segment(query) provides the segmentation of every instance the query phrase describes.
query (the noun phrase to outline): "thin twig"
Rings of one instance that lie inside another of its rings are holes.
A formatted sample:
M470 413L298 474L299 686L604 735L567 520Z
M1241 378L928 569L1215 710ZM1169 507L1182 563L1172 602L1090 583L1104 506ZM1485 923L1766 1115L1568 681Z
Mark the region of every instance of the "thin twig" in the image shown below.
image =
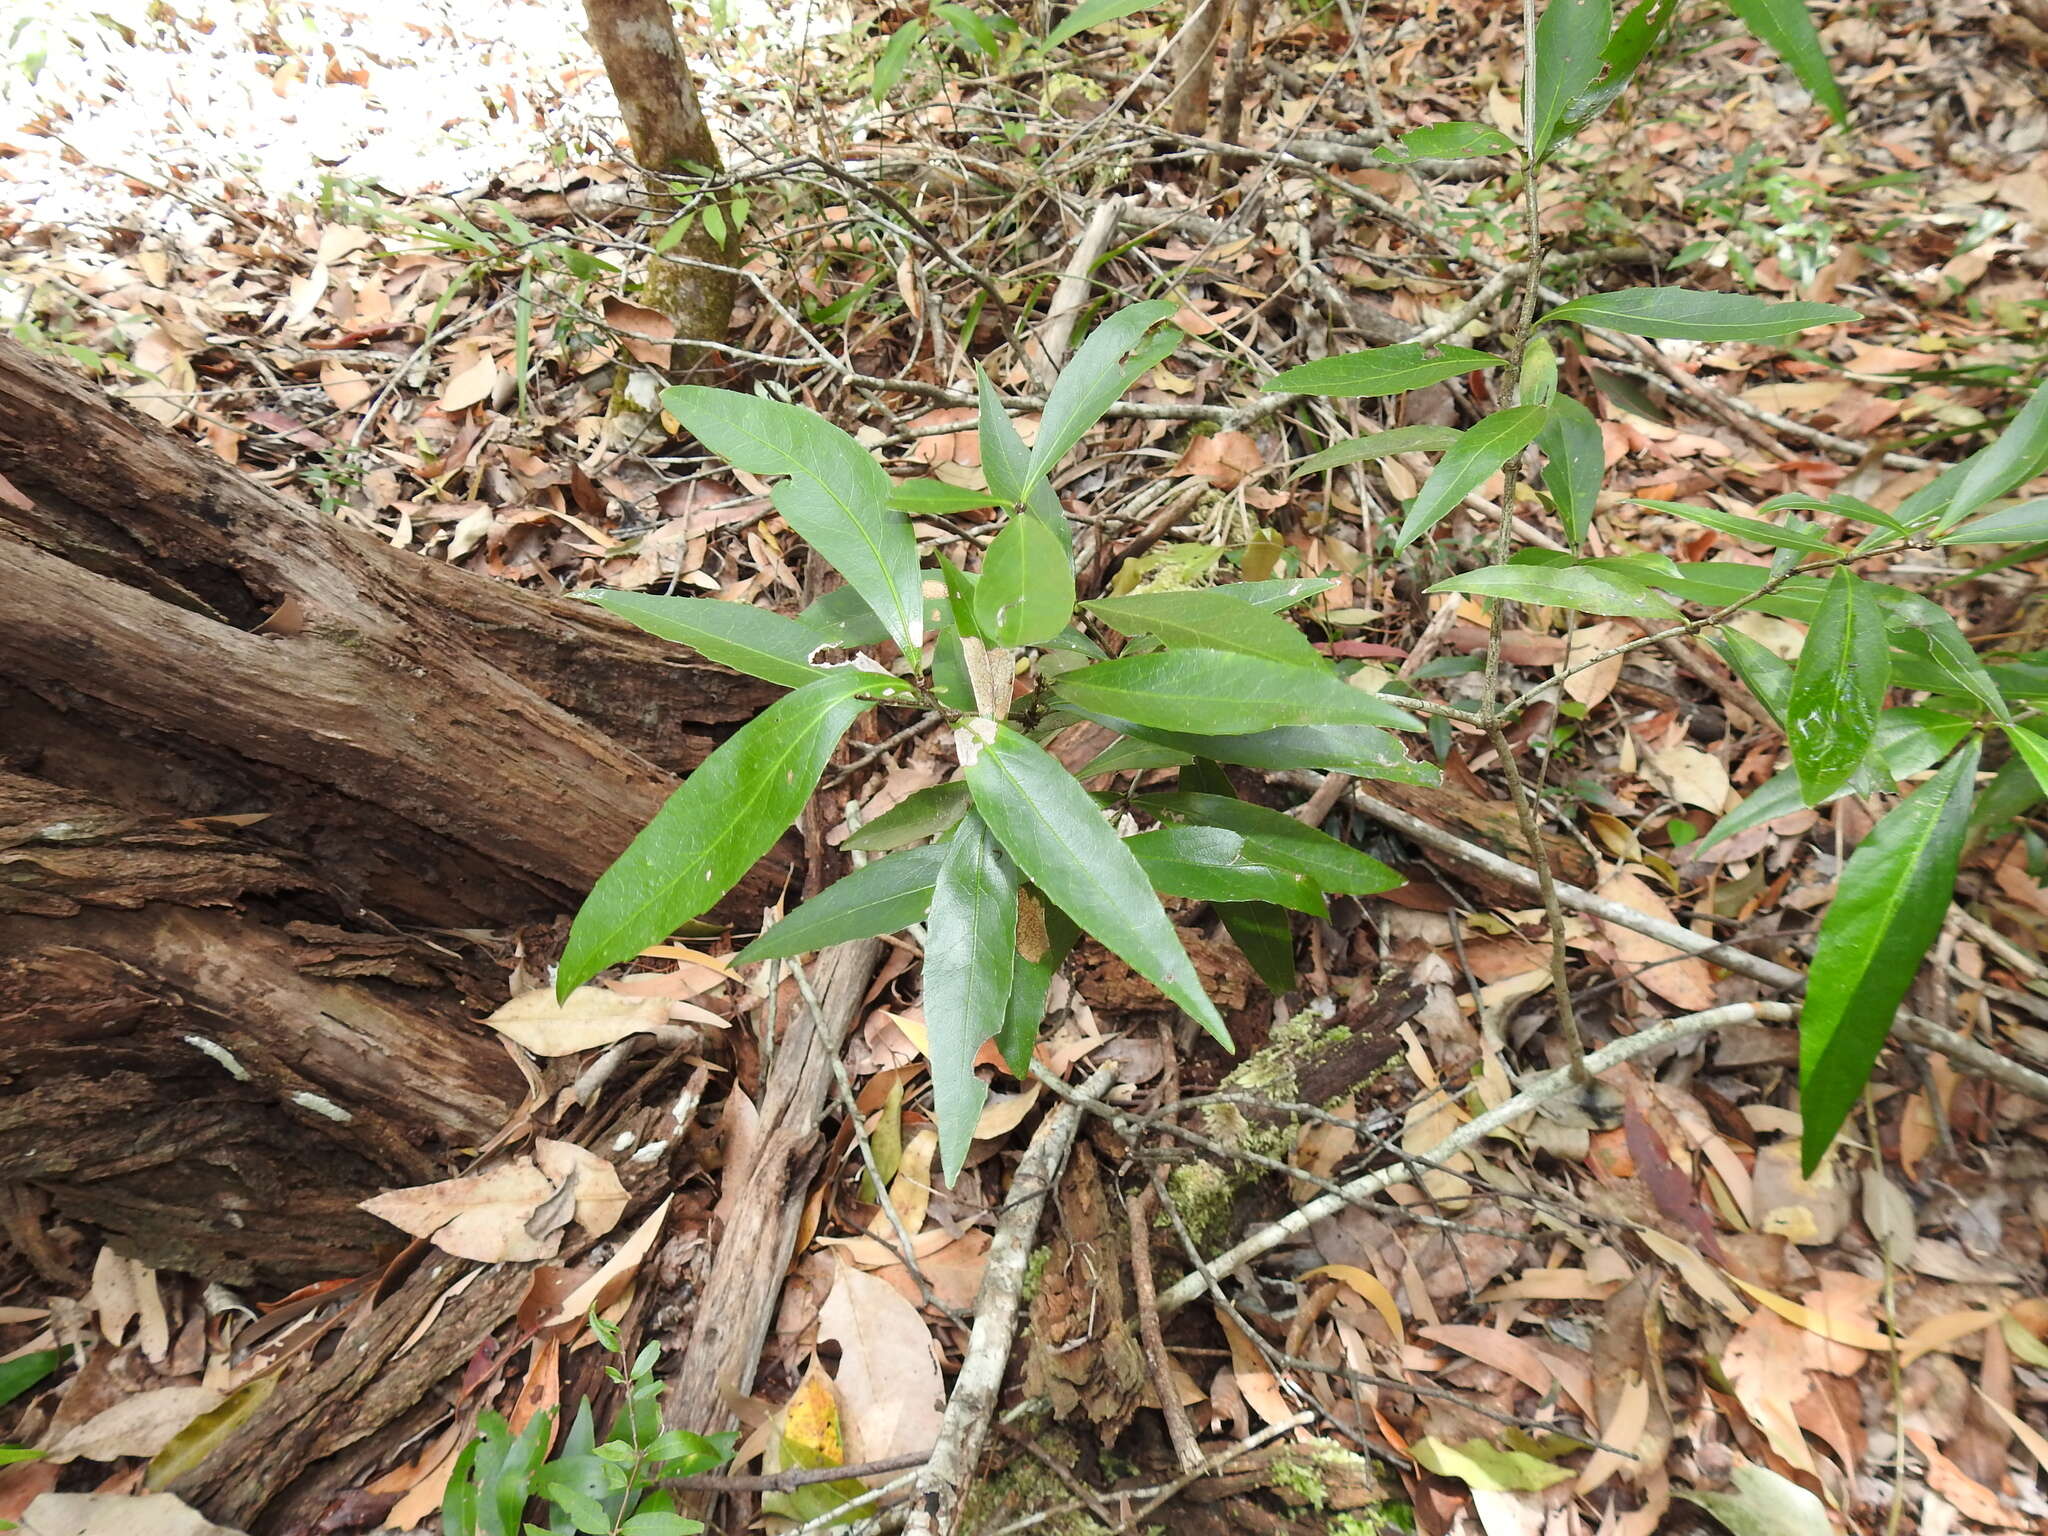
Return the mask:
M808 1468L796 1467L769 1474L699 1475L664 1480L662 1486L681 1491L721 1493L778 1493L841 1479L854 1479L891 1473L921 1466L927 1458L925 1453L908 1453L878 1460L835 1466Z
M1129 1206L1132 1267L1141 1342L1176 1458L1183 1472L1199 1467L1203 1459L1194 1427L1175 1389L1160 1321L1150 1246L1151 1224L1157 1194L1149 1182L1142 1187Z

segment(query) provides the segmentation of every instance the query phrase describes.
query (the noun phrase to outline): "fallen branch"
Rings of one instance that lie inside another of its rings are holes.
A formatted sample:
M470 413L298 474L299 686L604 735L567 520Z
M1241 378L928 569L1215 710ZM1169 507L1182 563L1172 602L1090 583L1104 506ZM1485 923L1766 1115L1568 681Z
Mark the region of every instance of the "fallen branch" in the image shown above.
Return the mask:
M1018 1166L996 1227L976 1301L974 1326L935 1444L916 1485L916 1503L904 1524L908 1536L928 1536L951 1530L964 1488L977 1463L992 1420L1008 1364L1022 1305L1023 1277L1043 1211L1073 1145L1083 1112L1078 1105L1063 1102L1045 1117ZM1103 1067L1078 1090L1081 1098L1100 1099L1115 1080L1115 1068Z

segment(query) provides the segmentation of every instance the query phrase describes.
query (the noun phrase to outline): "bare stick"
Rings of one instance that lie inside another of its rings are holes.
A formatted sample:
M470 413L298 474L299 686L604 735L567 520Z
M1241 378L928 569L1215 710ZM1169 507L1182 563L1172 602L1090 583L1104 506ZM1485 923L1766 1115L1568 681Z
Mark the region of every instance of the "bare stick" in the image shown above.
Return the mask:
M1190 0L1190 12L1174 53L1175 80L1166 98L1172 132L1199 136L1207 125L1209 114L1209 92L1214 70L1216 44L1226 19L1228 0Z
M1133 1276L1141 1342L1176 1458L1183 1473L1198 1468L1204 1459L1191 1421L1175 1390L1158 1311L1156 1286L1150 1248L1151 1222L1157 1194L1148 1182L1130 1204L1130 1232Z
M1232 37L1218 117L1218 137L1233 144L1239 141L1242 122L1242 110L1251 47L1260 22L1260 0L1236 0Z
M1346 1183L1340 1192L1322 1195L1245 1238L1206 1266L1210 1275L1225 1277L1349 1204L1413 1179L1424 1164L1441 1164L1552 1099L1577 1090L1586 1075L1596 1075L1629 1060L1714 1029L1761 1020L1784 1022L1794 1018L1794 1008L1784 1003L1758 1002L1737 1004L1668 1020L1616 1041L1579 1062L1541 1074L1506 1102L1466 1123L1419 1157L1376 1170ZM1159 1295L1160 1310L1171 1313L1203 1294L1203 1276L1193 1273Z
M1044 322L1030 345L1032 375L1040 388L1050 390L1068 350L1075 326L1093 292L1092 272L1115 233L1123 216L1124 199L1111 198L1096 207L1057 285Z
M986 1270L977 1296L974 1327L931 1454L917 1482L917 1501L905 1523L908 1536L928 1536L951 1530L965 1485L975 1468L994 1413L1008 1364L1021 1308L1023 1275L1043 1211L1073 1145L1083 1112L1078 1106L1064 1102L1047 1114L1015 1172L989 1251ZM1083 1098L1100 1098L1115 1080L1115 1068L1104 1067L1091 1076L1078 1092Z

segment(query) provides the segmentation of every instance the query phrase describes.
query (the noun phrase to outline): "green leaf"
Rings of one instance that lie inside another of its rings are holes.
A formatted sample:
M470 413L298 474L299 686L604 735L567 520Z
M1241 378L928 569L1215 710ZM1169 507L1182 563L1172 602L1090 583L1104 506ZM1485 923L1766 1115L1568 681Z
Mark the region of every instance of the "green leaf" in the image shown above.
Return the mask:
M1017 955L1013 970L1012 987L998 1046L1011 1073L1021 1079L1029 1075L1031 1057L1044 1016L1050 982L1078 938L1079 929L1067 915L1045 901L1037 892L1026 889L1020 893Z
M1135 857L1105 822L1093 799L1055 759L1008 726L997 726L979 750L964 754L963 766L977 809L1013 860L1047 898L1228 1046L1228 1034ZM988 722L969 722L968 734L983 729Z
M847 851L888 852L941 834L957 824L970 803L965 783L954 781L916 791L848 836L842 845Z
M1599 422L1584 404L1568 396L1557 396L1550 404L1548 418L1535 441L1546 459L1542 485L1566 531L1568 541L1575 547L1584 545L1606 473L1605 445Z
M1151 329L1177 312L1177 304L1167 300L1156 300L1129 306L1099 323L1062 371L1048 397L1023 478L1024 486L1034 488L1126 391L1135 377L1126 360Z
M1284 813L1221 794L1179 791L1140 796L1136 806L1155 815L1176 815L1198 824L1224 828L1245 838L1247 854L1257 861L1291 868L1309 877L1321 890L1334 894L1365 895L1382 893L1406 883L1400 874L1347 844Z
M1154 889L1165 894L1212 901L1261 901L1318 916L1326 915L1325 903L1311 880L1295 870L1257 863L1247 856L1245 838L1220 827L1170 826L1136 834L1124 840L1145 871Z
M1192 761L1192 752L1126 734L1110 744L1076 772L1078 778L1085 780L1103 775L1131 771L1144 771L1184 765Z
M1838 126L1847 125L1847 106L1834 79L1823 45L1804 0L1730 0L1730 7L1754 35L1775 51L1793 70L1797 78L1824 107Z
M1752 638L1733 627L1723 629L1714 643L1716 649L1775 721L1782 727L1789 704L1793 677L1793 666Z
M1356 777L1431 785L1440 782L1441 772L1435 765L1410 758L1397 739L1377 727L1366 725L1295 726L1239 735L1200 735L1143 727L1108 716L1092 716L1104 724L1179 754L1173 761L1202 758L1270 771L1314 769L1346 772ZM1103 771L1091 763L1083 774Z
M916 43L923 37L925 29L921 21L913 20L894 31L877 60L870 89L871 102L879 107L900 80L907 66Z
M30 1352L0 1363L0 1406L12 1401L35 1386L55 1371L61 1363L62 1351L55 1349Z
M473 1439L462 1449L446 1483L442 1511L442 1526L445 1536L478 1536L478 1490L472 1474L481 1443Z
M1456 592L1578 611L1645 619L1677 619L1681 616L1671 604L1632 577L1607 567L1512 565L1479 568L1434 584L1428 592Z
M1404 452L1440 452L1454 445L1461 434L1457 429L1440 425L1414 425L1355 437L1341 441L1305 459L1289 474L1291 479L1357 462L1370 461Z
M1669 24L1677 8L1677 0L1642 0L1625 16L1600 53L1604 72L1598 84L1581 93L1567 107L1563 120L1564 128L1575 133L1602 114L1627 86Z
M1878 822L1847 861L1821 927L1800 1022L1801 1046L1802 1163L1809 1177L1863 1091L1899 1005L1947 914L1962 850L1979 750L1974 741Z
M1530 159L1541 162L1556 143L1568 109L1598 78L1612 25L1610 0L1550 0L1539 19L1529 47L1522 97Z
M889 632L859 592L850 586L841 586L823 594L798 615L797 621L817 633L818 643L852 651L878 645L889 638Z
M1286 909L1264 902L1213 902L1212 909L1255 972L1276 997L1291 991L1295 986L1294 941L1290 918Z
M1730 1472L1736 1493L1675 1490L1673 1495L1702 1507L1733 1536L1814 1536L1834 1528L1821 1499L1782 1475L1755 1462L1737 1461Z
M1761 519L1696 505L1637 498L1631 498L1637 504L1694 522L1744 541L1831 557L1842 553L1817 529L1803 523L1781 525Z
M646 632L690 648L720 664L785 687L800 688L824 674L808 660L824 643L817 631L799 621L747 604L708 598L669 597L635 592L610 591L593 594L590 600Z
M1930 692L1958 693L1975 701L2000 720L2010 719L2010 710L2000 690L1951 615L1938 604L1918 594L1898 589L1879 588L1890 645L1912 660L1903 669L1894 658L1894 674L1902 674L1918 661L1925 669Z
M1935 528L1946 531L1974 512L2039 475L2048 464L2048 389L2037 388L2014 420L1991 443L1955 468L1959 473Z
M1053 686L1056 697L1075 708L1112 715L1139 725L1196 735L1225 735L1289 726L1355 724L1417 730L1420 722L1381 698L1350 687L1331 673L1243 654L1214 650L1172 650L1123 658L1063 674Z
M1869 751L1889 680L1890 661L1883 614L1873 587L1839 568L1832 579L1800 653L1786 710L1787 741L1807 804L1816 804L1848 782Z
M771 500L786 522L852 585L881 619L907 659L920 656L923 628L917 546L908 520L888 503L894 484L871 456L850 436L810 410L724 390L682 384L662 391L663 408L713 452L750 474L788 476L774 487Z
M950 2L932 5L932 12L946 21L968 51L992 59L1001 52L1001 43L988 21L967 6Z
M673 1512L651 1511L633 1515L618 1527L619 1536L696 1536L705 1529L702 1522Z
M1295 625L1242 600L1230 587L1174 592L1160 592L1097 600L1083 605L1088 612L1123 635L1151 634L1169 647L1204 648L1242 653L1296 666L1327 668L1327 662Z
M1525 1451L1502 1449L1476 1437L1456 1445L1432 1435L1413 1441L1409 1452L1417 1465L1438 1476L1456 1478L1476 1490L1491 1492L1538 1492L1573 1477L1573 1472Z
M1443 455L1411 504L1394 543L1397 553L1436 525L1466 497L1535 439L1549 417L1549 407L1525 404L1491 414L1463 432L1458 442Z
M1149 8L1158 0L1086 0L1077 6L1045 37L1040 47L1048 51L1059 46L1076 35Z
M953 1183L962 1169L986 1094L986 1085L973 1069L974 1056L1005 1026L1016 958L1019 874L980 815L970 814L945 846L930 905L924 973L924 1006L936 1121L946 1182Z
M1401 165L1420 159L1454 160L1516 154L1515 142L1497 129L1476 123L1450 122L1430 125L1403 133L1397 144L1384 144L1375 149L1375 158L1386 164Z
M1937 542L1944 545L1986 545L2028 543L2048 539L2048 498L2036 498L1996 509L1961 525L1938 537Z
M917 477L894 482L889 498L890 507L912 518L945 516L997 506L998 498L990 492L964 489L930 477Z
M766 930L733 958L736 965L810 953L836 944L898 931L925 918L947 845L935 844L894 853L848 873Z
M978 440L984 474L990 490L1005 506L1017 506L1020 501L1059 536L1063 547L1072 551L1073 532L1051 484L1044 479L1029 479L1030 454L984 372L977 368L979 411Z
M775 842L804 807L842 733L871 703L857 693L909 693L904 685L884 676L851 667L837 670L776 701L711 753L598 881L575 918L557 980L557 997L566 996L608 966L630 958L711 908Z
M2004 733L2044 792L2048 795L2048 743L2032 729L2008 724L2004 729Z
M1075 608L1076 588L1068 553L1042 520L1028 512L1012 516L986 550L974 597L974 619L983 636L998 645L1011 648L1043 644L1064 630Z
M1402 343L1323 358L1285 370L1270 382L1270 389L1308 395L1345 398L1386 396L1403 393L1478 370L1502 365L1501 357L1463 347L1426 347L1420 344Z
M1239 601L1272 613L1279 612L1320 595L1336 585L1335 579L1326 576L1235 582L1212 589Z
M1768 340L1790 335L1813 327L1856 320L1860 313L1837 305L1801 301L1773 302L1749 295L1670 288L1635 288L1574 299L1545 316L1541 324L1570 323L1609 329L1646 337L1720 341Z

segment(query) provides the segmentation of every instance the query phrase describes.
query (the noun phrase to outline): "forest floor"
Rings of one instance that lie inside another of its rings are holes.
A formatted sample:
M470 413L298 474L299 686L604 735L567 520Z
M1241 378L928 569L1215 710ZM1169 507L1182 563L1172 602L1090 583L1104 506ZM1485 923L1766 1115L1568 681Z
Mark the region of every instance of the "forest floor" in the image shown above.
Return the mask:
M1055 1199L1017 1353L1030 1414L997 1437L975 1529L1652 1533L1751 1463L1814 1491L1850 1531L2048 1529L2048 1118L2041 1103L1912 1048L1887 1053L1868 1104L1814 1181L1798 1176L1795 1030L1756 1022L1618 1067L1620 1127L1541 1116L1315 1225L1147 1339L1185 1256L1135 1199L1220 1113L1194 1105L1233 1065L1108 957L1088 957L1054 988L1039 1059L1064 1083L1113 1064L1122 1119L1092 1119ZM1496 271L1518 244L1499 178L1415 174L1373 162L1387 132L1451 117L1515 127L1520 6L1381 3L1264 8L1236 147L1164 134L1158 54L1173 25L1149 9L995 63L942 21L871 91L884 43L914 12L750 7L690 19L691 49L745 203L746 286L713 380L811 403L902 473L980 489L972 370L1027 400L1043 390L1029 339L1070 266L1106 304L1172 296L1183 341L1098 428L1058 485L1103 583L1199 584L1224 567L1335 579L1309 614L1323 648L1459 704L1479 686L1485 611L1422 589L1473 560L1488 527L1468 510L1399 562L1383 534L1427 464L1412 454L1294 478L1301 457L1363 430L1472 420L1487 404L1477 375L1403 400L1263 402L1275 371L1430 328L1483 347L1505 322ZM575 6L507 1L395 8L197 0L184 8L60 6L0 36L0 319L226 460L400 548L538 589L695 592L792 611L819 589L762 485L610 402L623 370L647 375L667 352L661 319L631 301L650 233ZM1851 303L1864 318L1807 346L1597 340L1565 362L1564 385L1597 410L1610 468L1595 543L1689 561L1769 564L1769 555L1641 505L1849 492L1890 508L2013 416L2048 358L2048 15L1981 1L1885 4L1816 6L1855 125L1843 132L1718 8L1691 6L1644 86L1546 174L1546 226L1565 289L1664 281ZM1015 1163L1057 1092L1000 1078L963 1178L944 1187L924 1106L917 954L892 946L844 1057L867 1146L836 1119L751 1391L738 1470L828 1454L783 1416L792 1399L830 1403L846 1464L928 1450ZM1272 999L1203 914L1186 914L1247 1054L1303 1009L1366 1018L1376 987L1415 995L1385 1027L1393 1065L1290 1136L1202 1240L1209 1252L1350 1175L1427 1149L1504 1092L1502 1066L1557 1061L1544 916L1522 887L1481 879L1344 802L1326 824L1407 874L1386 897L1341 900L1304 935L1302 992ZM1515 732L1567 879L1618 903L1796 966L1873 807L1855 796L1700 842L1783 763L1783 736L1704 650L1684 644L1583 672ZM60 1373L17 1401L8 1435L61 1454L0 1469L0 1519L52 1487L130 1493L170 1437L290 1350L290 1326L245 1349L237 1330L281 1301L138 1268L74 1227L51 1234L95 1285L71 1296L0 1267L0 1360L74 1343L97 1367ZM2025 803L1980 823L1914 1011L2048 1069L2048 826ZM615 987L710 1029L697 1173L664 1208L673 1233L712 1231L722 1168L745 1164L763 1065L758 1039L792 995L710 937L651 956ZM564 1345L512 1330L326 1531L425 1521L480 1407L555 1404ZM1606 919L1574 913L1565 958L1593 1042L1772 990ZM827 776L818 851L952 771L943 736L908 714L876 723ZM1969 575L1980 552L1950 548L1892 567L1991 651L2048 650L2037 563ZM1398 803L1442 830L1514 851L1497 764L1468 737L1441 738L1444 789ZM1518 692L1637 630L1523 609L1505 653ZM1177 1397L1217 1475L1183 1485L1158 1404ZM928 548L987 539L971 512L922 520ZM1754 614L1738 627L1789 659L1804 626ZM1156 1288L1128 1276L1132 1232L1158 1239ZM1811 1529L1754 1507L1740 1536ZM1015 12L1025 42L1046 32L1043 5ZM862 1169L880 1157L892 1215Z

